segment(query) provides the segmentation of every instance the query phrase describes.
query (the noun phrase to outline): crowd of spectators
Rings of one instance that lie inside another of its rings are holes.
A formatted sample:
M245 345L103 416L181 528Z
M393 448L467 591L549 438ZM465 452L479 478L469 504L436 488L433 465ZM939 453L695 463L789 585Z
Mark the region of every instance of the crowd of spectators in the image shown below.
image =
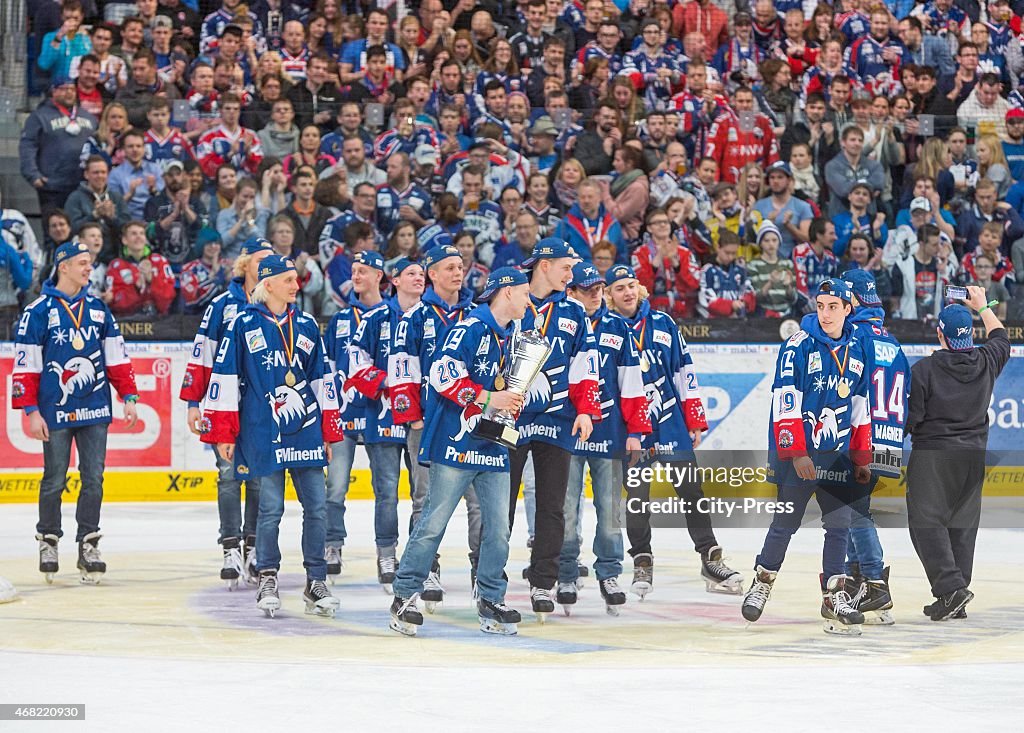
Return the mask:
M374 248L390 261L450 242L464 254L467 287L480 289L490 268L520 263L540 237L561 236L603 273L616 262L632 262L653 303L679 317L738 318L799 316L820 282L854 265L874 272L885 308L896 318L926 320L939 313L945 283L985 285L1001 317L1017 306L1014 275L1024 264L1024 108L1021 0L908 0L823 2L786 0L411 0L378 4L355 0L139 0L124 2L38 0L30 4L40 72L50 75L49 93L23 126L20 172L37 191L44 224L41 244L15 212L4 211L0 257L0 306L31 298L57 245L77 236L95 252L94 290L120 315L199 312L228 285L239 246L250 237L265 237L297 262L305 311L329 316L349 298L352 258Z

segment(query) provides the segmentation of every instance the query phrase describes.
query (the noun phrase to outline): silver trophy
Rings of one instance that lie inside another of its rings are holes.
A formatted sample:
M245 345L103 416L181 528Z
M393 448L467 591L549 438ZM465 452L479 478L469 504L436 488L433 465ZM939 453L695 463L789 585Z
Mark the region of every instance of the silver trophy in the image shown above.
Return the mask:
M498 392L504 389L517 394L525 395L536 377L541 371L552 349L546 338L537 330L514 332L510 339L509 352L504 373L495 378L495 388ZM511 412L487 407L473 431L474 437L497 443L509 448L515 448L520 434L516 427L516 418Z

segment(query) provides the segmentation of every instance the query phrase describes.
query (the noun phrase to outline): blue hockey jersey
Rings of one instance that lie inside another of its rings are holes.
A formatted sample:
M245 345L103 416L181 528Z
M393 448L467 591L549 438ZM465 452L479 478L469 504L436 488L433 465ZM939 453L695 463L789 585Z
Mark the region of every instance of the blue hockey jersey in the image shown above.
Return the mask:
M642 446L648 460L679 461L694 459L692 441L689 436L690 431L709 429L699 390L696 370L686 344L674 319L667 313L651 308L649 301L644 300L632 318L625 318L642 360L646 361L649 370L644 373L644 387L653 431L642 439Z
M123 397L138 394L131 362L127 356L124 343L115 319L103 301L87 294L86 287L71 299L51 282L46 280L42 288L42 294L22 312L15 335L15 354L12 381L11 406L17 409L37 407L49 431L112 422L110 385Z
M349 366L348 378L344 384L345 389L353 388L369 398L366 410L366 426L363 436L365 443L406 443L406 427L394 423L389 392L388 365L393 337L404 314L396 296L386 300L365 314L353 336L348 350Z
M902 454L910 391L911 371L908 361L898 341L883 325L884 311L881 307L858 307L849 320L854 324L856 337L863 343L869 386L872 457L870 468L880 475L899 478L902 464Z
M593 431L587 442L577 438L572 451L576 455L623 458L625 454L625 439L632 434L642 436L652 432L639 354L630 327L620 315L610 312L605 304L589 318L597 346L599 366L601 421L595 423Z
M234 318L248 303L248 297L244 290L244 278L235 278L230 283L227 291L218 296L204 311L203 317L193 343L193 347L180 392L180 399L187 402L192 406L198 406L206 395L219 345L228 325Z
M363 304L357 297L355 292L350 292L346 300L347 306L334 315L328 325L324 335L325 349L332 372L336 377L339 396L339 409L344 433L353 438L365 431L369 399L353 387L344 388L350 371L349 349L352 339L365 315L371 308Z
M799 478L792 466L793 459L807 455L813 460L817 471L817 484L846 485L853 481L853 465L869 465L871 442L868 389L870 375L865 373L866 361L863 342L856 338L854 325L848 319L839 340L830 339L822 330L815 314L808 314L801 320L801 329L783 344L776 364L769 435L769 455L768 480L779 485L802 486L816 483Z
M537 329L552 344L552 350L542 370L531 384L526 395L520 423L519 446L537 440L571 450L576 440L570 433L577 414L589 414L595 422L601 419L597 347L584 307L562 291L556 291L543 300L531 296L531 305L524 319L516 323L518 329L525 330Z
M401 220L400 208L407 204L423 218L429 220L433 218L431 199L430 194L412 182L405 190L399 191L387 184L382 185L377 188L376 199L376 218L377 228L384 236L388 236Z
M464 289L457 304L449 305L431 287L426 289L420 304L405 314L395 332L391 351L388 361L388 375L389 391L395 423L402 425L423 419L428 396L430 368L438 356L437 349L439 343L443 343L449 329L462 320L474 307L471 292ZM475 368L480 371L486 367L478 363Z
M426 419L418 459L421 464L429 464L435 461L447 466L474 471L509 472L508 449L500 444L474 437L472 433L480 419L482 411L474 402L482 390L495 391L494 381L508 355L508 341L515 324L500 328L486 304L472 310L467 318L451 327L430 370ZM475 364L487 365L485 369L476 369Z
M291 305L284 316L276 317L262 304L248 304L228 326L217 353L204 405L201 440L207 444L236 443L234 460L236 477L241 478L264 476L289 468L327 466L324 444L343 440L335 382L331 375L317 321ZM285 346L290 341L293 345L291 360L287 358Z

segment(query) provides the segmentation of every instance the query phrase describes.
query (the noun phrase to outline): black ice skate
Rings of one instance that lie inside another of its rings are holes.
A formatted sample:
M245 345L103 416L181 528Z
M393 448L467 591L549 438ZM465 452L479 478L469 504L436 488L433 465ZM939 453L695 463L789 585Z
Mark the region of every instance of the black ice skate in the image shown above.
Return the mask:
M956 615L965 610L966 605L974 598L973 592L966 588L962 588L956 590L937 599L930 607L929 617L934 621L941 621L959 617ZM959 618L965 618L965 615Z
M257 585L259 581L259 574L256 570L256 564L255 535L248 535L244 538L243 549L243 556L244 576L246 584L251 585Z
M81 573L80 583L98 585L107 568L106 563L102 561L98 546L101 536L97 531L84 536L79 545L79 554L77 566Z
M761 566L756 566L755 575L750 588L744 598L741 610L743 617L749 622L756 622L762 614L765 606L770 597L774 582L777 576L777 572L767 570Z
M46 535L38 534L34 537L39 541L39 571L44 574L44 578L47 584L52 584L54 576L58 573L59 569L58 556L58 543L59 539L56 535L48 534Z
M425 610L429 613L433 613L438 603L443 602L444 596L444 589L440 581L440 568L438 558L435 556L432 566L424 583L420 598L424 602Z
M396 595L390 608L391 620L389 626L392 630L407 636L415 636L417 632L417 627L423 624L423 617L416 605L419 594L415 594L407 600Z
M619 606L626 604L626 594L619 587L617 581L617 577L612 577L599 580L599 589L606 606L606 611L608 615L615 616L619 615Z
M728 567L723 560L723 552L721 547L715 546L706 551L701 553L701 574L706 584L706 591L712 593L722 593L736 595L743 594L743 578L740 573Z
M267 617L274 618L276 611L280 609L281 603L278 588L278 579L276 570L264 570L259 573L259 582L257 592L257 608L263 611Z
M578 576L576 582L577 590L582 590L584 586L584 579L589 577L589 568L583 564L577 563Z
M530 591L532 610L537 616L539 623L544 624L548 615L554 611L554 602L550 589L531 587Z
M825 620L823 628L826 633L838 635L847 635L856 636L862 633L861 627L864 622L864 615L851 604L852 599L846 589L848 576L842 575L836 575L829 578L825 589L822 593L821 615Z
M335 580L342 572L342 547L327 546L325 549L325 557L327 578L331 585L335 585Z
M570 616L572 607L577 603L578 593L578 587L576 582L559 582L556 589L556 601L562 608L565 616Z
M245 573L245 565L241 548L241 540L236 537L227 537L222 540L223 563L220 572L220 578L225 581L229 591L236 589Z
M325 581L319 580L307 579L304 593L305 613L333 618L336 612L340 607L340 601L332 595Z
M867 579L863 581L863 594L859 598L855 596L853 605L865 615L865 625L891 625L895 622L892 612L893 604L888 584L889 568L885 567L882 573L882 578L877 580Z
M644 553L636 555L633 559L634 565L634 574L630 590L643 601L646 595L653 591L653 573L654 569L653 560L653 555Z
M481 631L488 633L504 635L517 635L517 624L522 620L519 612L506 606L503 602L493 603L484 599L480 599L477 604L477 608Z
M389 547L387 548L377 547L377 565L378 581L381 585L383 591L389 595L393 593L392 587L395 577L397 569L397 560L395 554L395 547Z

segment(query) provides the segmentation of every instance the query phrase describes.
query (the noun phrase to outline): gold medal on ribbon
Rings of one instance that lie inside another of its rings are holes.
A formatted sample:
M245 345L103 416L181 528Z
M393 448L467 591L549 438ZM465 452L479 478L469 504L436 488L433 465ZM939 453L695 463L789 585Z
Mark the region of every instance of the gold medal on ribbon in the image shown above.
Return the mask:
M841 399L845 399L849 397L850 393L850 388L848 384L844 381L840 381L836 389L838 395Z
M647 373L650 369L650 363L645 356L641 356L640 361L640 367L642 372Z
M77 333L71 342L72 347L76 350L80 350L84 349L85 343L80 333Z
M82 335L82 322L84 314L84 310L85 298L78 301L77 316L72 308L62 299L58 301L64 308L75 327L74 329L69 329L69 337L72 332L75 334L71 339L71 345L74 349L79 351L84 349L85 345L85 341Z
M830 349L830 354L837 366L839 373L839 378L836 391L840 399L844 399L848 398L851 392L849 384L843 380L844 375L849 361L849 344L847 344L844 353L843 361L840 361L836 354L836 350Z
M287 339L285 336L284 330L276 317L271 318L280 333L284 352L286 357L288 369L284 377L285 385L292 388L296 383L296 377L290 368L294 362L295 338L292 314L289 309L287 320L289 327Z
M494 387L496 391L500 391L504 390L506 385L504 377L499 373L495 378L494 383Z
M294 374L291 370L288 370L285 375L284 379L286 386L293 387L296 383L296 378Z

